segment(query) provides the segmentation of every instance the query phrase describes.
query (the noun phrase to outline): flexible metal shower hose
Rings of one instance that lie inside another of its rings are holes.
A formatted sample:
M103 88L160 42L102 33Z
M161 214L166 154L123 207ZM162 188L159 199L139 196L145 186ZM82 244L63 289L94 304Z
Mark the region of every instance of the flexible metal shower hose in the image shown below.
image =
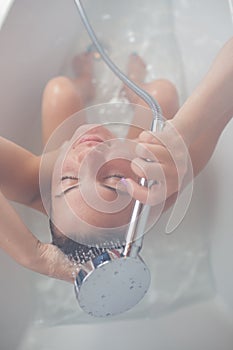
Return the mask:
M146 102L151 109L153 117L153 120L151 128L152 131L162 131L164 123L160 107L156 100L149 94L144 90L137 85L132 81L122 72L120 70L109 57L104 50L99 42L91 25L90 24L82 4L80 0L75 0L75 3L78 9L80 16L85 27L89 35L97 50L101 56L104 61L117 77L132 90L141 98Z

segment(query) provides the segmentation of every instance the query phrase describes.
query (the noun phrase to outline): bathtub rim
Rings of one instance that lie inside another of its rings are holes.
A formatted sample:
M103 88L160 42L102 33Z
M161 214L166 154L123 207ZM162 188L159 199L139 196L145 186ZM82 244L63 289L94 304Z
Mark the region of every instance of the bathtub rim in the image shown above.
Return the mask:
M9 12L13 4L14 0L2 0L3 2L0 7L0 31L1 29L4 24L5 19L6 19Z

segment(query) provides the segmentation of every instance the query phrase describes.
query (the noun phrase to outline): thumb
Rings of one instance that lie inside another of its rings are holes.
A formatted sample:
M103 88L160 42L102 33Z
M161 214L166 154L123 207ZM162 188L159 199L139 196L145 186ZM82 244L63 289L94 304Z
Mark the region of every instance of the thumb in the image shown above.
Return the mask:
M159 140L159 135L161 135L161 133L155 133L151 131L144 131L140 133L139 138L139 142L149 143L154 144L161 144L161 142Z

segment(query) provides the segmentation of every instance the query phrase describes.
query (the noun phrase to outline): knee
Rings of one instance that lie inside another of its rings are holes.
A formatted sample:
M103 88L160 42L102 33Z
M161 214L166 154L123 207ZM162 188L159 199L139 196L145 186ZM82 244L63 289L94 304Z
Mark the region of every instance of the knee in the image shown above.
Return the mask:
M158 91L158 94L161 94L165 99L166 97L167 102L176 101L178 102L178 93L175 85L170 81L166 79L158 79L156 82L156 87Z
M80 95L75 87L73 81L66 77L60 76L50 80L47 84L44 91L43 98L43 108L60 108L58 109L69 111L69 113L74 113L82 108L83 108L83 104L82 99Z
M174 117L179 108L179 98L177 90L174 84L170 81L166 79L160 79L156 80L151 88L154 92L151 91L153 95L160 105L162 109L163 114L165 118L170 119Z
M73 94L74 92L74 86L72 82L69 78L63 76L59 76L52 79L48 82L44 90L44 95L51 98L52 97L56 97L56 96L60 98L61 97L68 94Z

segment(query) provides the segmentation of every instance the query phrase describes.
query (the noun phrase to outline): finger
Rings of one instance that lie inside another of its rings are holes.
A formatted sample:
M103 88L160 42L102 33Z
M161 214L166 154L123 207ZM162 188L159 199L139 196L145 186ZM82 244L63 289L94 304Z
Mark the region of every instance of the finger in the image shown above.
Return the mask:
M174 147L178 147L187 148L187 146L178 130L176 129L171 121L166 121L165 126L162 132L144 131L139 135L139 141L142 142L147 143L164 145L164 146L172 151Z
M146 143L159 144L161 145L162 143L160 141L161 134L159 133L155 133L151 131L144 131L140 133L139 137L139 141L142 142Z
M136 146L135 151L135 152L139 158L149 159L151 161L163 161L163 164L169 158L171 158L170 155L169 151L163 146L162 145L158 145L147 143L140 143Z
M152 180L161 181L165 181L165 176L164 171L161 164L157 162L153 162L147 161L144 159L139 158L135 158L131 163L131 167L134 173L141 178L143 177L147 179L147 181Z
M183 147L183 143L178 142L174 145L173 144L167 148L166 146L153 144L149 143L143 144L142 143L136 146L136 152L138 156L144 159L148 159L153 160L157 158L159 163L161 164L166 174L166 169L168 170L177 176L177 175L182 179L187 170L187 161L188 157L187 153L187 149ZM154 153L154 157L150 155ZM167 172L167 176L169 176L168 171ZM156 157L155 156L156 153Z
M140 201L141 203L146 204L153 206L165 201L167 192L166 189L166 185L161 182L154 182L149 188L145 186L142 186L131 179L125 179L125 185L129 194L135 199Z

